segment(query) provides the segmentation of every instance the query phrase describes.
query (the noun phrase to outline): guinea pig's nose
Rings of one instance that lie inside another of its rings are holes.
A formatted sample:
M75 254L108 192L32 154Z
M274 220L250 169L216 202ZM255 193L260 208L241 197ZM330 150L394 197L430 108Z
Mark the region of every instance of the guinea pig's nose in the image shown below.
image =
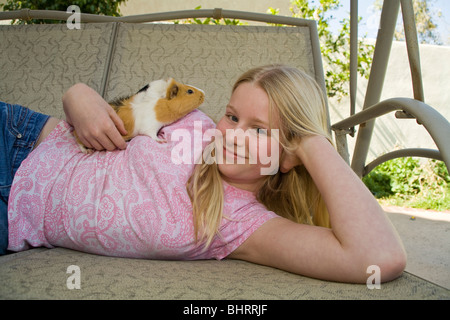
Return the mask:
M191 89L190 89L186 92L189 94L193 94L195 92Z

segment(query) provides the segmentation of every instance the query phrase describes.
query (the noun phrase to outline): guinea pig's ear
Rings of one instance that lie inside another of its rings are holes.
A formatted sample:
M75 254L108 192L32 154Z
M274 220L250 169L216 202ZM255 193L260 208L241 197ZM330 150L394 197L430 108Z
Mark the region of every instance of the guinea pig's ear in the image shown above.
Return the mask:
M140 89L137 93L138 93L142 92L147 91L148 87L149 89L149 84L147 84L147 85Z
M175 98L177 96L179 88L177 84L174 82L173 81L171 85L168 94L169 92L169 100Z

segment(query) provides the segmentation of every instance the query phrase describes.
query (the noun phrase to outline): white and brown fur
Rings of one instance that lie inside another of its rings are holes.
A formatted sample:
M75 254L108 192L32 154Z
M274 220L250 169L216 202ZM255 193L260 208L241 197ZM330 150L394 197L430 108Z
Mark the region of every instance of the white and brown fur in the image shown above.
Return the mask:
M180 83L171 78L167 80L156 80L148 84L137 92L135 95L117 99L109 103L114 109L122 120L127 131L127 135L123 136L124 140L127 141L138 135L147 135L159 142L166 142L158 137L158 132L164 126L174 122L200 106L204 100L204 92L198 88ZM84 146L78 138L75 131L73 131L81 150L85 153L91 153L92 151Z

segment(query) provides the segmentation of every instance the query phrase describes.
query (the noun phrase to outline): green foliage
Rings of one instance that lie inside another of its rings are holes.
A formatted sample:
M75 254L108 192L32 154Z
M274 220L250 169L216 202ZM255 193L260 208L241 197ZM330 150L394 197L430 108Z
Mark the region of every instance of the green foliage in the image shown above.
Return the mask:
M318 32L321 45L321 51L324 63L325 75L325 80L328 96L340 99L348 94L348 83L350 79L350 52L349 48L350 28L350 22L348 18L341 21L341 28L336 36L330 30L330 21L333 19L332 12L340 8L340 0L320 0L320 4L313 6L314 1L302 0L291 0L291 10L293 17L316 20L318 24ZM365 44L364 37L359 40L358 69L359 74L363 77L368 78L374 49L373 45ZM209 18L205 19L188 19L182 22L176 20L176 23L209 24L243 25L239 20L221 19L219 20ZM279 10L271 7L266 12L275 15L279 14ZM199 5L196 9L201 9Z
M409 157L390 160L382 164L377 167L362 180L377 199L384 199L387 203L418 208L440 210L446 210L450 209L450 177L444 162L440 161L432 160L422 163L417 159Z
M120 16L120 10L119 6L128 0L73 0L69 1L55 0L7 0L6 4L0 4L0 8L3 8L4 11L13 11L27 8L33 10L47 10L66 11L69 5L75 5L79 7L82 13L87 13L101 15L116 16ZM33 20L17 20L12 22L15 24L30 24L53 23L65 23L65 21L45 20L31 19Z
M432 169L434 173L438 178L440 182L441 185L450 184L450 176L446 166L444 162L439 162L435 160L432 160L433 165Z
M320 0L318 4L314 5L314 1L304 0L291 0L291 11L294 17L317 20L318 26L318 31L322 55L324 61L325 77L327 92L329 97L335 97L339 100L348 94L348 83L350 79L350 19L346 18L339 22L341 26L337 34L333 34L330 30L330 22L333 18L333 12L341 7L340 0ZM358 71L361 77L368 79L374 50L374 46L366 43L365 36L358 40Z
M440 34L438 30L438 25L434 22L438 19L443 15L440 9L437 10L433 8L434 3L435 5L435 0L413 0L413 5L414 15L418 37L419 42L423 44L428 44L443 45ZM404 41L405 39L403 24L399 24L395 32L394 36L396 40L400 41ZM381 10L383 4L383 0L376 0L374 4L375 10ZM398 20L401 21L401 18Z
M378 171L373 171L363 178L363 181L371 192L373 193L376 198L385 198L390 196L394 194L391 187L391 179L390 175L384 172Z

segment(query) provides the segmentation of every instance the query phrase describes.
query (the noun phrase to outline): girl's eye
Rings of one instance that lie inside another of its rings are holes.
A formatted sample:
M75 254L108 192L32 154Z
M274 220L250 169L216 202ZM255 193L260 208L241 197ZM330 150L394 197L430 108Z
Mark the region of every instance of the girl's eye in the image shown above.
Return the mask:
M267 135L267 129L260 128L256 128L256 131L257 135Z
M238 118L236 116L232 115L227 115L227 116L230 120L234 122L238 122Z
M257 136L267 136L268 133L267 129L259 128L254 128L250 130Z

